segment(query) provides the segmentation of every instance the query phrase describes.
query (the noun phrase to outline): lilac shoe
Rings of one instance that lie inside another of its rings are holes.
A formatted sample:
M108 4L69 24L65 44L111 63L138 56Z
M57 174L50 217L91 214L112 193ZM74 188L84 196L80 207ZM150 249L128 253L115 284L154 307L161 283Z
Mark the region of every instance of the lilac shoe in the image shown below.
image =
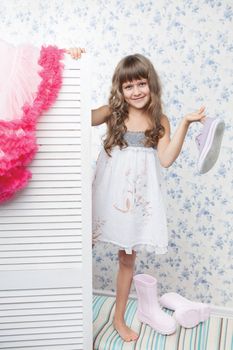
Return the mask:
M197 167L200 174L203 174L209 171L213 167L217 160L219 155L222 139L225 127L224 121L217 118L212 118L206 117L204 124L203 130L202 130L201 134L196 137L196 141L199 151L199 157Z
M153 276L146 274L136 274L133 278L138 300L137 313L137 317L140 322L147 324L156 331L164 335L168 335L173 334L176 330L176 323L173 317L164 312L160 306L158 301L157 288L157 280Z
M198 302L194 302L174 292L166 293L159 299L161 305L171 310L175 310L174 317L178 323L182 326L186 328L191 328L197 326L201 322L206 321L210 316L210 312L211 310L209 305L204 303Z

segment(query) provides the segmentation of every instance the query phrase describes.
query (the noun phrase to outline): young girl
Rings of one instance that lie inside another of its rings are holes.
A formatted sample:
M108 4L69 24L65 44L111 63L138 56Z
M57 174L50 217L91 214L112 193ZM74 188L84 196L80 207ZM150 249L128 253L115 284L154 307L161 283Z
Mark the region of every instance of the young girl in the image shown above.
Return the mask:
M107 123L107 133L104 144L97 161L96 172L93 184L93 236L94 242L101 241L111 243L118 247L119 267L116 290L116 305L113 325L124 341L136 340L139 336L125 324L124 315L132 281L137 250L144 248L157 254L166 254L168 244L166 218L166 210L164 201L165 193L160 167L169 168L179 155L188 129L191 123L196 121L203 122L205 118L205 107L201 107L197 112L188 114L183 117L172 139L170 141L170 125L167 116L163 114L161 100L161 86L159 78L151 62L145 57L139 54L124 57L116 67L112 80L112 86L108 105L92 111L92 126ZM79 48L74 48L69 50L72 57L79 58L84 50Z

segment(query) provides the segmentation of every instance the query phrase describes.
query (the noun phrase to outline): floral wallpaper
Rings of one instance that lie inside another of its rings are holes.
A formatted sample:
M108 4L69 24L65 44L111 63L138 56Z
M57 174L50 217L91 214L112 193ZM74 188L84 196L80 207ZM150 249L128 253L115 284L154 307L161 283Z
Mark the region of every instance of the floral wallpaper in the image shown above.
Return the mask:
M28 41L37 45L46 44L55 44L60 47L83 46L92 58L91 107L95 108L107 102L113 70L118 61L127 54L139 52L151 59L162 81L164 112L170 120L172 135L185 113L197 110L202 104L206 106L207 116L214 117L219 116L225 120L226 129L219 159L214 168L205 175L199 175L195 167L198 155L195 138L201 131L201 123L191 124L181 154L171 167L163 170L167 186L169 245L168 253L164 255L139 253L136 260L135 273L148 273L158 278L159 294L170 291L176 291L191 299L233 308L233 180L232 176L233 156L232 132L233 118L233 47L232 43L233 13L233 5L231 0L180 0L176 1L160 0L155 1L127 0L89 0L85 1L71 0L55 0L51 1L39 0L0 0L0 30L2 39L17 44ZM93 250L93 288L114 291L117 269L117 252L102 245L96 245ZM93 172L102 137L105 131L105 127L101 126L93 128Z

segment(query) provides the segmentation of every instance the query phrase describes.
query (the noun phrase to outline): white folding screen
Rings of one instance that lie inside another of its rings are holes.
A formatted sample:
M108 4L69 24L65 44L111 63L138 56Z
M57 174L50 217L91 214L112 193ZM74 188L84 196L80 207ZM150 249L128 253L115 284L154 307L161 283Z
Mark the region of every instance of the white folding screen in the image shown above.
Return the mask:
M92 348L92 269L91 246L91 204L90 109L89 97L90 75L90 65L85 55L80 61L75 61L66 55L64 62L63 84L56 102L50 110L40 118L37 128L39 150L30 167L33 176L28 186L13 199L0 206L0 349L50 350L88 350Z

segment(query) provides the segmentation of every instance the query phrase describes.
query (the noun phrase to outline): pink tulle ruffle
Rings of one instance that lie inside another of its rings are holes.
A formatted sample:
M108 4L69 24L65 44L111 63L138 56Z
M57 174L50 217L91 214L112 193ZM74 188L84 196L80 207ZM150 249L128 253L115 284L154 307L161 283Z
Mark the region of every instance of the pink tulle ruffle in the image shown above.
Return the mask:
M49 109L56 100L62 84L62 73L64 65L61 61L65 51L53 46L42 47L40 53L40 57L38 62L42 69L39 73L41 80L35 98L32 104L25 103L22 108L23 114L22 118L9 121L0 120L0 202L10 199L16 191L25 187L31 176L30 171L25 168L31 161L34 157L38 147L37 145L35 132L38 119L45 111Z
M35 98L41 79L40 75L37 73L40 71L41 67L38 62L40 54L40 49L34 46L27 44L18 45L16 47L0 39L0 53L1 57L0 74L1 79L0 82L0 120L9 121L22 118L23 114L22 107L26 103L31 105Z
M0 189L4 189L0 194L0 201L2 202L7 200L11 198L14 194L15 193L25 187L32 176L31 172L27 169L24 167L15 167L6 172L4 176L0 176Z

